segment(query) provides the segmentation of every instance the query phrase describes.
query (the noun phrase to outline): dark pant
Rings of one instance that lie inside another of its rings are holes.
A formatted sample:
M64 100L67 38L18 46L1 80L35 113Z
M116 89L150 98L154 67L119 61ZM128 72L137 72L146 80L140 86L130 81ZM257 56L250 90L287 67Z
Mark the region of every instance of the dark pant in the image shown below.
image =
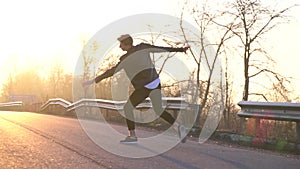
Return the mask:
M125 114L126 118L127 125L129 130L134 130L135 128L135 122L133 121L134 117L133 111L136 106L142 102L148 97L151 99L153 108L156 114L160 114L161 119L162 118L170 124L172 124L176 121L175 120L171 115L171 114L164 110L162 106L162 100L161 89L161 85L160 85L155 89L149 89L145 88L137 89L131 94L127 102L124 107Z

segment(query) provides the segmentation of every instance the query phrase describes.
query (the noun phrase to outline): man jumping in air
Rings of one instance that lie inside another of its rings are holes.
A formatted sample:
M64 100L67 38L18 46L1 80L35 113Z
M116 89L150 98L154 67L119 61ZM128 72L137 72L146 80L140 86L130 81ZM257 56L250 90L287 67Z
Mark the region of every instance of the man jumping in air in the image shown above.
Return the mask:
M159 76L152 61L150 57L150 53L167 52L186 52L189 48L189 46L181 48L165 47L156 46L144 43L139 44L135 46L133 44L133 40L131 36L127 34L122 35L117 39L120 43L120 48L124 51L126 51L126 54L122 55L118 63L113 67L108 70L102 74L93 79L83 82L83 86L88 86L95 82L96 83L100 82L100 81L113 75L117 72L123 69L130 80L135 90L133 92L130 96L124 107L125 114L128 130L129 136L119 142L124 143L137 143L137 137L135 133L135 125L133 111L136 106L142 102L148 97L150 98L155 112L157 114L166 121L177 129L180 140L184 143L186 139L185 127L183 125L179 125L171 115L171 114L164 110L162 106L162 101L161 86Z

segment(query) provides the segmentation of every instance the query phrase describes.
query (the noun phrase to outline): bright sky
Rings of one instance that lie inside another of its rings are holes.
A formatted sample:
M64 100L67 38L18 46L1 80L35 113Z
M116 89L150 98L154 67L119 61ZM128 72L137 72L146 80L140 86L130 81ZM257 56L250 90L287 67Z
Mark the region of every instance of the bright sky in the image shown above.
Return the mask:
M135 14L149 12L171 13L172 8L169 7L166 2L172 1L163 1L157 0L145 2L146 1L127 1L111 0L107 1L91 0L53 0L49 1L31 0L11 0L9 1L1 1L0 6L1 27L0 36L0 49L1 67L8 58L14 57L22 63L25 64L31 64L31 61L47 63L47 60L58 60L72 62L72 58L77 58L82 47L82 38L87 40L103 27L112 22L123 17ZM126 5L128 4L135 4L133 5ZM24 63L23 60L28 62Z
M170 4L177 5L174 0L130 1L111 0L107 1L93 0L53 0L49 1L33 0L10 0L10 1L0 1L0 18L1 22L0 41L0 73L1 71L0 84L5 79L5 75L12 70L18 70L29 66L38 68L42 71L56 62L58 62L63 66L67 67L69 71L73 71L73 69L82 49L83 40L88 40L99 30L108 24L124 17L136 14L152 12L170 14L174 15L175 11Z
M113 22L121 18L135 14L148 13L150 12L174 15L178 15L181 8L178 4L183 1L177 0L153 0L149 1L139 0L129 0L125 1L117 0L110 0L106 1L96 0L9 0L0 2L0 19L1 23L0 34L0 86L7 77L8 73L15 70L18 71L23 68L30 66L41 70L41 72L46 71L57 61L69 71L72 71L83 47L82 44L83 39L87 40L93 36L96 32L108 24ZM278 63L278 67L284 75L295 77L300 82L300 71L297 69L300 62L299 51L300 10L293 10L291 14L294 18L289 25L282 26L277 31L273 32L269 40L272 44L274 57ZM296 3L296 0L290 1Z

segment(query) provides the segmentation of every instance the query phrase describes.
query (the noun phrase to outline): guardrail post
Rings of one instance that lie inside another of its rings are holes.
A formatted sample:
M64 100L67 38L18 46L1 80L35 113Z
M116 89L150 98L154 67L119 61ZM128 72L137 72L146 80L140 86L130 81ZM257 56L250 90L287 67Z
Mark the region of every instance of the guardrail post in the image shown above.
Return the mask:
M296 140L299 145L300 142L300 122L297 122L296 125Z
M256 138L257 137L261 137L262 136L261 133L260 120L260 118L255 118L255 131L254 129L255 133Z

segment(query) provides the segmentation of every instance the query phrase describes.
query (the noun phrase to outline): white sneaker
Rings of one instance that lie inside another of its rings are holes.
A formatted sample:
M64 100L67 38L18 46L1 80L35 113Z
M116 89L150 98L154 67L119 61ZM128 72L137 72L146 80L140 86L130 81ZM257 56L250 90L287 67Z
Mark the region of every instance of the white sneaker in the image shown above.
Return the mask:
M120 141L120 143L127 144L136 144L138 140L137 137L129 136L128 135L125 139Z
M178 132L179 138L183 144L184 143L185 143L187 139L186 135L187 137L186 129L183 125L179 125L178 128Z

